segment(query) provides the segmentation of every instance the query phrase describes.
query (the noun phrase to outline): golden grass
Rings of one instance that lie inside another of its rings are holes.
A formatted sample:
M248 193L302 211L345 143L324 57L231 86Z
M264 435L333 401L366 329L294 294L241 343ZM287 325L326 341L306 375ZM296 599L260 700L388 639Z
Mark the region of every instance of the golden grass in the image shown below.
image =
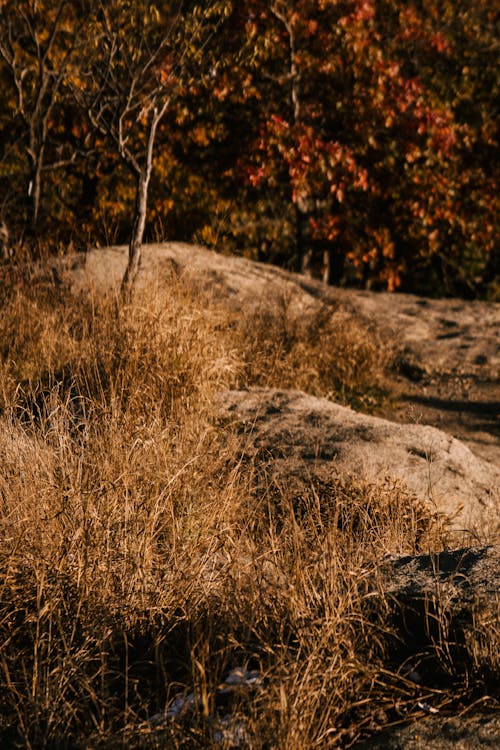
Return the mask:
M371 408L384 398L388 384L387 374L393 359L393 352L389 342L384 341L379 331L365 320L340 309L332 311L330 307L324 306L314 313L297 315L292 302L284 298L277 307L271 309L264 304L238 322L237 328L238 356L243 365L242 384L303 390L313 395L331 398L356 407Z
M387 623L384 604L366 596L366 581L378 559L388 552L414 552L433 544L433 520L401 486L368 487L348 480L326 486L312 485L299 494L271 480L262 482L266 469L246 461L239 437L217 419L217 393L223 388L250 383L273 384L362 397L363 383L372 383L376 357L373 341L367 342L361 323L326 319L285 336L275 335L283 320L261 326L234 323L223 306L208 301L184 283L173 281L167 298L137 297L129 306L85 296L76 299L50 288L19 290L6 300L0 324L0 465L0 740L4 747L213 747L214 689L235 664L248 664L261 670L266 682L253 701L242 696L237 709L245 716L249 747L307 748L346 745L374 721L374 699L389 710L400 688L383 675ZM154 732L144 722L183 688L196 690L201 702L193 717ZM410 705L416 695L405 684L401 699Z

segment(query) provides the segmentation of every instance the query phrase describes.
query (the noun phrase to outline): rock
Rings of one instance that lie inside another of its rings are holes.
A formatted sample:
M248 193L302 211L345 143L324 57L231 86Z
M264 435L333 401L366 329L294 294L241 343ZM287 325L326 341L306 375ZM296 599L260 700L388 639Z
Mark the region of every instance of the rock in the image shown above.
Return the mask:
M495 303L424 299L415 296L333 288L280 269L182 243L169 243L145 246L137 286L166 293L174 277L184 278L204 292L246 315L257 309L282 310L284 305L291 320L327 309L342 309L377 326L387 340L396 344L402 408L388 407L387 419L360 414L338 404L299 392L264 389L225 392L220 396L221 412L244 433L246 453L255 460L265 460L276 477L285 482L296 476L307 482L351 474L376 484L385 477L405 483L411 492L448 517L455 532L466 529L491 544L500 542L500 452L498 441L500 342L500 305ZM372 603L386 605L397 643L390 663L414 700L408 716L397 716L397 720L419 719L408 726L388 729L356 746L362 749L468 750L499 747L499 718L475 713L448 717L445 707L434 705L434 696L446 693L431 686L440 657L446 656L447 641L439 640L443 632L461 656L449 668L465 666L468 658L476 661L477 672L481 672L481 647L486 649L484 665L491 665L500 651L498 628L499 546L487 546L424 555L385 558L367 582L367 614ZM257 696L263 680L259 674L240 667L233 670L214 691L215 715L210 717L214 743L236 747L248 745L247 727L233 709L242 696ZM85 256L56 260L57 272L49 274L75 290L90 287L103 293L119 286L127 261L127 247L96 248ZM200 702L194 692L175 696L167 710L150 718L150 727L183 720L189 723ZM484 696L479 706L495 705ZM469 441L473 451L456 437ZM447 432L429 425L445 426Z
M500 579L500 547L491 545L486 547L471 547L450 551L412 556L392 556L385 559L380 569L384 579L385 594L397 599L401 603L426 599L436 596L438 591L441 596L446 594L446 599L456 613L470 607L471 603L480 600L495 600L500 594L498 583Z
M426 371L457 371L483 374L487 371L496 375L500 366L500 344L498 334L500 323L500 304L447 299L435 300L409 295L336 288L273 266L234 256L224 256L202 247L185 243L170 243L144 245L142 263L137 282L138 286L167 288L172 272L187 275L205 289L213 292L214 296L230 300L242 309L263 304L273 307L285 299L298 318L305 311L314 311L325 305L334 307L340 305L346 310L358 314L388 330L400 342L410 369L426 364ZM106 291L118 286L127 266L127 249L124 245L92 250L80 258L73 256L55 260L61 277L65 274L74 289L90 286L99 291Z
M220 397L225 416L231 416L247 435L246 451L250 454L267 455L277 476L301 475L306 478L315 476L325 481L339 474L349 474L373 483L386 477L402 480L413 493L449 518L453 531L469 530L492 542L499 539L500 527L499 489L500 485L500 471L493 465L477 457L464 444L438 429L424 425L401 425L383 419L358 413L347 407L296 391L283 391L272 389L253 389L244 391L226 391Z
M167 292L174 276L184 277L217 300L222 300L245 314L261 308L277 311L285 306L290 317L301 318L329 307L361 316L378 327L386 339L397 343L400 378L398 404L384 410L386 420L363 416L309 396L267 394L231 396L236 417L237 405L248 423L257 407L259 411L258 432L251 439L274 455L277 471L294 467L330 474L334 469L363 475L370 479L386 474L404 480L408 487L453 519L453 528L478 531L484 541L498 539L498 495L500 468L498 373L500 365L500 304L445 299L433 300L407 295L334 288L275 267L232 256L228 257L186 242L145 245L137 286ZM103 292L119 285L127 263L127 247L110 247L90 251L84 256L57 259L59 276L75 290L90 286ZM280 439L282 458L277 457Z
M324 305L335 307L339 306L378 325L400 344L408 369L422 368L427 372L459 372L497 379L500 366L500 304L448 299L433 300L410 295L337 288L273 266L234 256L225 256L196 245L172 242L144 246L142 263L137 282L139 286L164 285L166 289L172 273L185 274L218 297L230 300L241 309L264 305L275 307L286 300L292 315L299 317L306 312L314 312ZM127 264L127 249L124 245L92 250L86 253L84 265L72 257L57 262L66 264L70 272L71 283L76 289L90 285L97 289L108 290L119 284Z
M354 746L358 750L475 750L479 748L496 748L500 746L500 723L498 715L491 712L498 703L493 696L498 689L498 676L492 656L500 651L500 599L498 587L500 572L500 546L467 548L435 554L386 558L375 573L374 588L368 597L379 597L388 608L389 619L395 636L392 666L408 683L414 683L415 698L413 704L407 700L404 712L399 710L399 721L408 725L384 729ZM480 701L457 715L450 715L447 689L454 693L451 683L463 682L472 671L483 677L485 693Z
M384 560L376 573L376 589L392 613L392 620L398 633L397 653L407 653L405 676L416 684L429 683L429 668L414 664L417 657L423 663L423 655L427 653L433 662L440 660L440 644L447 643L445 659L450 658L449 664L458 674L471 661L477 671L483 657L481 652L493 654L500 650L500 595L498 584L500 573L500 546L466 548L413 556L393 556ZM427 711L421 706L425 713L435 713L431 707ZM491 657L484 660L491 667Z
M500 303L447 299L435 300L409 295L336 288L275 267L232 256L226 256L185 242L144 245L142 264L137 281L137 286L168 291L173 275L187 278L205 292L249 315L254 309L276 311L285 309L290 321L330 308L334 310L340 307L346 314L363 318L383 332L383 338L395 345L399 370L397 389L399 393L398 402L388 408L384 416L402 422L418 422L438 426L465 441L479 455L500 465L499 424L500 404L498 376L500 369ZM49 276L64 280L75 290L91 286L94 290L103 292L118 287L127 263L127 247L98 248L83 255L55 259Z
M497 750L500 745L500 718L498 714L470 715L466 714L458 717L446 716L442 717L432 716L406 726L393 728L353 746L353 750Z

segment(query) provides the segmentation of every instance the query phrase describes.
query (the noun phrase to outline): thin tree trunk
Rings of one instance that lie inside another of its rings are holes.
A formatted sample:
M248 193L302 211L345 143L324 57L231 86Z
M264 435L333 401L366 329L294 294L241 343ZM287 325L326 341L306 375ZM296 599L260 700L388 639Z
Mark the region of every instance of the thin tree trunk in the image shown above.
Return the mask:
M327 249L323 253L323 281L327 284L332 284L333 272L333 255L331 250Z
M305 201L298 199L295 205L296 225L296 242L297 264L297 271L312 277L312 270L313 254L310 239L310 215Z
M345 257L343 253L328 247L323 253L324 262L323 281L330 285L340 285L343 279L345 264Z
M146 222L148 194L150 175L150 171L146 171L146 174L141 173L137 177L135 212L134 222L129 246L128 263L122 283L122 292L126 294L130 292L138 273L141 264L142 248Z
M151 112L150 126L147 141L144 168L139 167L134 158L133 163L137 181L135 211L134 223L129 248L128 263L121 286L122 295L129 296L141 264L142 247L146 223L149 185L153 167L153 155L157 128L167 106L166 102L160 110L155 104ZM130 157L128 163L130 164Z
M36 159L30 159L30 176L27 193L27 229L30 236L35 237L37 232L38 220L41 199L42 177L43 150Z

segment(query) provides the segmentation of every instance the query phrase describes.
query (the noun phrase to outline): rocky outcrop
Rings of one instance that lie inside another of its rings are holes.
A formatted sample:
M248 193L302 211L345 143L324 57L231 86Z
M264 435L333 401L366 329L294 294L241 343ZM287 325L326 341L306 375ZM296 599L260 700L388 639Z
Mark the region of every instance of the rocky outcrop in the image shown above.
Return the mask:
M431 424L447 431L464 441L479 455L500 465L499 425L500 407L498 373L500 369L500 304L449 299L427 299L411 295L336 288L275 267L232 256L224 256L201 247L184 243L164 243L145 246L137 284L148 289L157 288L161 292L167 291L174 275L186 278L206 293L249 315L256 309L274 311L285 308L289 321L316 314L320 310L341 308L346 314L363 318L381 331L383 336L396 349L399 372L397 387L399 398L383 415L396 421ZM77 289L90 286L99 292L118 287L127 263L127 247L96 248L83 255L54 260L49 274Z
M376 594L388 607L395 637L392 667L408 687L408 700L404 710L395 708L392 723L402 722L399 726L382 730L355 746L356 750L473 750L480 748L498 748L500 738L500 722L498 714L498 656L500 649L500 595L498 584L500 573L500 548L491 546L461 549L437 554L387 558L376 572ZM484 694L474 707L450 710L447 692L453 693L453 687L464 682L471 672L482 677Z
M266 462L266 470L280 481L325 481L350 474L374 484L385 480L403 482L416 496L447 517L456 533L465 529L490 545L427 555L385 557L366 578L366 613L376 616L382 606L394 637L394 650L387 652L387 671L408 688L406 713L382 717L382 723L411 722L408 726L384 730L356 746L360 749L468 750L499 747L499 718L478 713L477 706L465 715L446 716L446 661L451 643L450 669L458 674L470 662L479 675L483 650L485 669L496 663L492 655L500 653L498 581L500 570L500 530L500 474L497 415L500 410L498 393L500 304L444 300L334 288L276 268L179 242L145 246L137 285L167 293L173 278L186 278L203 292L246 314L259 309L287 309L287 314L298 319L325 309L342 309L374 324L397 349L400 381L399 399L406 407L388 409L388 419L361 414L335 403L300 392L265 389L223 392L220 396L221 414L241 431L245 455L255 462ZM90 286L103 293L119 286L127 261L126 247L95 249L85 255L56 261L50 276L76 290ZM242 667L233 671L216 692L213 702L221 707L220 716L213 716L213 740L226 746L247 746L246 725L235 722L226 701L255 677L260 686L260 675ZM150 719L148 729L188 716L197 696L192 692L176 696L166 710ZM498 704L484 693L478 708L490 709ZM426 422L446 427L446 432Z
M441 371L497 378L500 365L500 304L443 299L435 300L409 295L336 288L276 267L233 256L224 256L202 247L185 243L170 243L145 245L137 285L160 285L167 289L172 273L186 274L215 296L229 300L244 311L255 305L274 307L285 299L292 315L298 316L318 310L322 305L342 307L379 325L406 351L407 364L417 375ZM90 251L79 259L71 258L66 260L73 286L78 287L89 285L102 290L118 285L126 268L128 248L115 246ZM63 261L58 260L60 273Z
M500 516L499 500L500 472L495 466L477 457L462 443L438 429L424 425L394 423L387 420L358 413L349 408L296 391L282 391L271 389L253 389L246 391L227 391L220 397L224 412L234 420L246 434L246 451L250 454L264 456L272 463L272 470L279 476L299 475L327 480L337 474L349 474L373 483L385 478L402 480L412 492L449 517L452 529L473 531L489 541L498 540Z

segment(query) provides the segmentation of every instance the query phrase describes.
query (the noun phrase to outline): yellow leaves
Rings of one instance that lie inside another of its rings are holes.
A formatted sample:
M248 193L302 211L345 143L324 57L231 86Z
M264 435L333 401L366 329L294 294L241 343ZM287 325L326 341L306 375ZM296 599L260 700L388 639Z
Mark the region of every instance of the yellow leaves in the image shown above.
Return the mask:
M210 247L215 247L218 243L220 236L218 231L213 227L209 225L205 225L198 233L201 243Z
M147 20L154 23L158 23L161 18L159 10L156 5L150 4L147 8L146 16Z
M178 108L176 114L175 120L177 125L181 126L185 124L190 118L190 112L187 106L183 106Z
M413 144L410 144L405 154L405 158L408 164L412 164L418 159L422 156L421 149L417 146Z
M246 32L249 39L254 39L256 36L258 32L258 28L256 23L252 21L247 21L246 25L245 26Z
M221 102L225 100L230 92L228 86L222 86L224 87L216 88L214 89L213 94L216 99Z
M206 126L202 125L198 125L198 126L194 128L191 135L192 139L197 145L202 146L208 146L211 140L208 132Z
M378 257L380 254L383 258L392 259L395 257L395 246L389 229L385 227L372 231L372 235L375 245L370 254L372 258Z
M429 233L428 238L429 246L432 252L438 249L440 243L439 242L439 231L436 229Z

